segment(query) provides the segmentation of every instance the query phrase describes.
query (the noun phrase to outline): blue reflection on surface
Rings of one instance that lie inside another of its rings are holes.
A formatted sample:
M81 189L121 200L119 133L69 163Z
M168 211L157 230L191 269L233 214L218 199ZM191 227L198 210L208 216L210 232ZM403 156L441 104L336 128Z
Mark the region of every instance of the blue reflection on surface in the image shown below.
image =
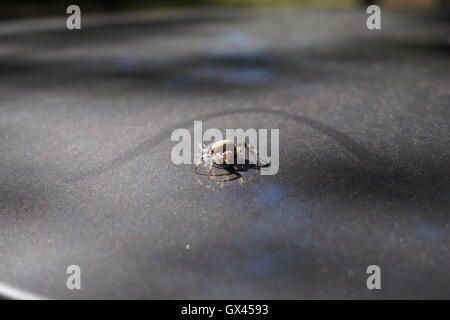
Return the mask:
M118 67L122 69L134 69L138 67L141 63L140 60L132 56L120 56L122 57L118 57L115 61L117 66Z
M284 191L282 186L278 184L272 183L264 183L258 188L256 197L254 200L255 203L262 205L272 206L276 204L279 204L284 195L285 191Z
M428 240L439 240L449 236L449 234L440 226L434 223L425 222L421 222L416 225L415 230L417 234L424 237Z
M234 84L250 84L262 82L270 80L272 76L272 72L268 69L261 66L225 66L217 64L209 64L198 68L194 71L194 75L200 78L207 78L213 80L217 80L221 81L225 83Z

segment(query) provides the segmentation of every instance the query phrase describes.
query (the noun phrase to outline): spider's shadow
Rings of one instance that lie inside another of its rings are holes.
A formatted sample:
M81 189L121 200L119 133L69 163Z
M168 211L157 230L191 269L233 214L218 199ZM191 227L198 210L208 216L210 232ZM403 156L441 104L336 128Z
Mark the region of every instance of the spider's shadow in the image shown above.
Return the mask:
M259 170L266 167L270 166L270 163L260 165L259 167L255 164L246 159L245 163L232 165L214 164L213 167L214 169L218 169L225 172L223 173L214 173L213 177L228 177L234 174L234 177L230 177L229 179L225 179L218 182L231 182L242 178L241 172L247 172L250 170ZM206 176L209 174L196 172L197 175L201 175Z
M260 170L261 168L265 168L270 166L270 162L265 164L262 164L258 167L255 163L251 163L247 158L245 161L245 163L241 164L235 164L234 166L235 168L231 167L236 171L241 172L246 172L250 170Z

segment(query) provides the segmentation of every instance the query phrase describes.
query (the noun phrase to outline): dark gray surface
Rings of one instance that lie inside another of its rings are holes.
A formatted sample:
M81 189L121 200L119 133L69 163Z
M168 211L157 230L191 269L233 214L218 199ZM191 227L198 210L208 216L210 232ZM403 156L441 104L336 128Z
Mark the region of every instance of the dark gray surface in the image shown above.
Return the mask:
M450 298L450 129L449 20L442 14L427 12L383 12L382 31L367 31L364 12L318 12L287 10L196 10L153 17L114 19L84 26L80 32L65 31L63 19L55 25L46 20L33 22L27 31L26 22L0 27L0 234L0 289L6 285L51 298ZM176 166L170 163L171 131L181 127L192 129L193 120L204 120L204 127L233 128L280 128L281 154L279 175L262 177L252 170L242 173L248 184L233 183L216 192L201 186L191 172L192 166ZM377 263L382 269L382 290L375 292L366 289L366 266ZM82 291L68 291L65 286L67 265L78 264L82 270Z

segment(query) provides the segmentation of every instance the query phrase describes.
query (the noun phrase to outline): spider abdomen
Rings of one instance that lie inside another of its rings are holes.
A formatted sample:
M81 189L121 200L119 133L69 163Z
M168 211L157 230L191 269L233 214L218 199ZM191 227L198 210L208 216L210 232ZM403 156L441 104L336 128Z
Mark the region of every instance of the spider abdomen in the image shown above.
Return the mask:
M234 157L236 153L236 147L235 143L229 140L226 139L217 141L211 145L210 150L215 154L223 154L223 156L218 159L217 159L219 163L233 163Z

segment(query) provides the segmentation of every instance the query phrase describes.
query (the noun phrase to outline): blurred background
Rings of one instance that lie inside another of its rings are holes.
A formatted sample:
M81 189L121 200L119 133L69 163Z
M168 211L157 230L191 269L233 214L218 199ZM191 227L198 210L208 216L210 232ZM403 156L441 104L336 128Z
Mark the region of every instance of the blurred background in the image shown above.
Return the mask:
M132 10L145 10L159 8L198 6L295 6L309 8L354 8L362 5L375 4L388 8L401 8L430 9L444 7L448 7L450 1L446 0L342 0L338 1L334 0L185 0L110 0L101 0L89 1L85 0L73 1L39 0L31 1L2 0L0 4L0 18L28 17L54 14L58 14L70 4L75 4L80 5L85 12L108 12Z

